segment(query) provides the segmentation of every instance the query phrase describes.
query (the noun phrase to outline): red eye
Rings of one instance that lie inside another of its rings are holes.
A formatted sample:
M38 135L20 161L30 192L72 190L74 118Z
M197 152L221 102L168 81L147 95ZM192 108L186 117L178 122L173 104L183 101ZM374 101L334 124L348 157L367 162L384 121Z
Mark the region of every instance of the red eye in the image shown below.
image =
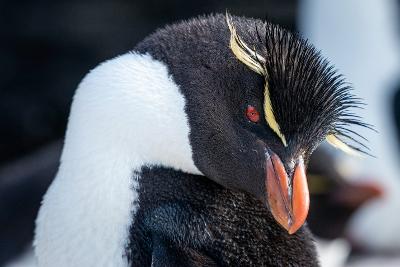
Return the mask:
M260 116L259 112L255 109L255 107L249 105L247 108L246 113L247 118L251 121L255 123L259 121L260 117Z

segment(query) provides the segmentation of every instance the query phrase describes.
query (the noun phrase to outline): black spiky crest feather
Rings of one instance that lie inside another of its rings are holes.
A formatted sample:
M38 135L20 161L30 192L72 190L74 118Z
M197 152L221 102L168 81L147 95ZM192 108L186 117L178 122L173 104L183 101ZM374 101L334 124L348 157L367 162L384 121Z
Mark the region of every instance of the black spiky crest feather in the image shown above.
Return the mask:
M232 21L232 17L226 12L226 20L231 33L231 49L237 58L251 69L265 77L265 107L266 121L286 146L286 136L292 137L301 136L295 133L308 132L309 136L322 138L326 136L328 143L349 154L361 155L360 153L369 155L368 148L363 141L368 141L349 127L353 125L364 127L374 130L372 126L363 122L359 116L354 114L352 110L364 107L364 103L351 92L352 88L330 63L322 57L321 53L305 39L284 29L277 25L267 22L264 29L260 29L256 26L257 39L252 51L249 45L238 35ZM260 30L264 31L265 39L261 37ZM315 129L313 133L307 129ZM256 50L256 45L260 50Z

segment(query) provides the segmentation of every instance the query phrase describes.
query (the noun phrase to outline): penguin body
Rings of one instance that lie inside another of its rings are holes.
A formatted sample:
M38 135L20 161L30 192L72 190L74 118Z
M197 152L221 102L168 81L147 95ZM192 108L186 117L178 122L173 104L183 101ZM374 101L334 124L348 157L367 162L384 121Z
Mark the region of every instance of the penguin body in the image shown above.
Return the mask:
M347 109L356 105L341 79L313 47L299 37L273 25L252 19L213 15L178 23L157 31L137 45L132 52L103 63L88 74L79 86L72 105L59 172L45 196L37 219L35 250L40 266L235 266L317 266L318 262L310 233L303 225L308 211L309 200L305 167L312 152L328 134L340 146L346 146L336 138L346 124L359 122L349 119Z

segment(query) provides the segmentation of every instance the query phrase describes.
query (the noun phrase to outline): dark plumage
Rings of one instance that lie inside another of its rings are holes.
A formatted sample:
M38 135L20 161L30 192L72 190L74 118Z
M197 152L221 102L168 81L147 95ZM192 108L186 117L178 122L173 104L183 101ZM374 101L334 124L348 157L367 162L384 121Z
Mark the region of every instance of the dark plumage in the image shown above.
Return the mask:
M348 109L355 108L360 108L362 104L359 100L351 94L351 87L345 83L343 76L337 73L333 66L328 63L312 45L300 37L282 29L275 25L267 24L265 33L264 50L268 75L267 79L271 89L271 99L277 119L281 124L282 129L291 141L301 147L308 147L313 148L316 142L321 142L328 134L335 134L341 136L348 136L347 129L348 124L365 125Z
M150 266L152 261L157 263L153 266L317 266L316 253L311 236L307 228L303 228L291 236L278 225L263 204L246 193L227 189L202 176L192 175L164 168L144 168L140 174L141 178L139 194L139 202L140 208L131 229L131 239L128 251L128 257L132 266Z

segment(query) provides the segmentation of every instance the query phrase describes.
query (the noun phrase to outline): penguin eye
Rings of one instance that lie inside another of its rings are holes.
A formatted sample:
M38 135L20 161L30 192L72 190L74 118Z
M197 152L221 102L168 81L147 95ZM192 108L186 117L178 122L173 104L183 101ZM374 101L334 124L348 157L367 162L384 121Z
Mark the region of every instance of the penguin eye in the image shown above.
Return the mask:
M258 122L260 118L260 114L259 113L256 109L256 108L250 105L249 105L246 110L246 115L248 119L252 122L256 123Z

